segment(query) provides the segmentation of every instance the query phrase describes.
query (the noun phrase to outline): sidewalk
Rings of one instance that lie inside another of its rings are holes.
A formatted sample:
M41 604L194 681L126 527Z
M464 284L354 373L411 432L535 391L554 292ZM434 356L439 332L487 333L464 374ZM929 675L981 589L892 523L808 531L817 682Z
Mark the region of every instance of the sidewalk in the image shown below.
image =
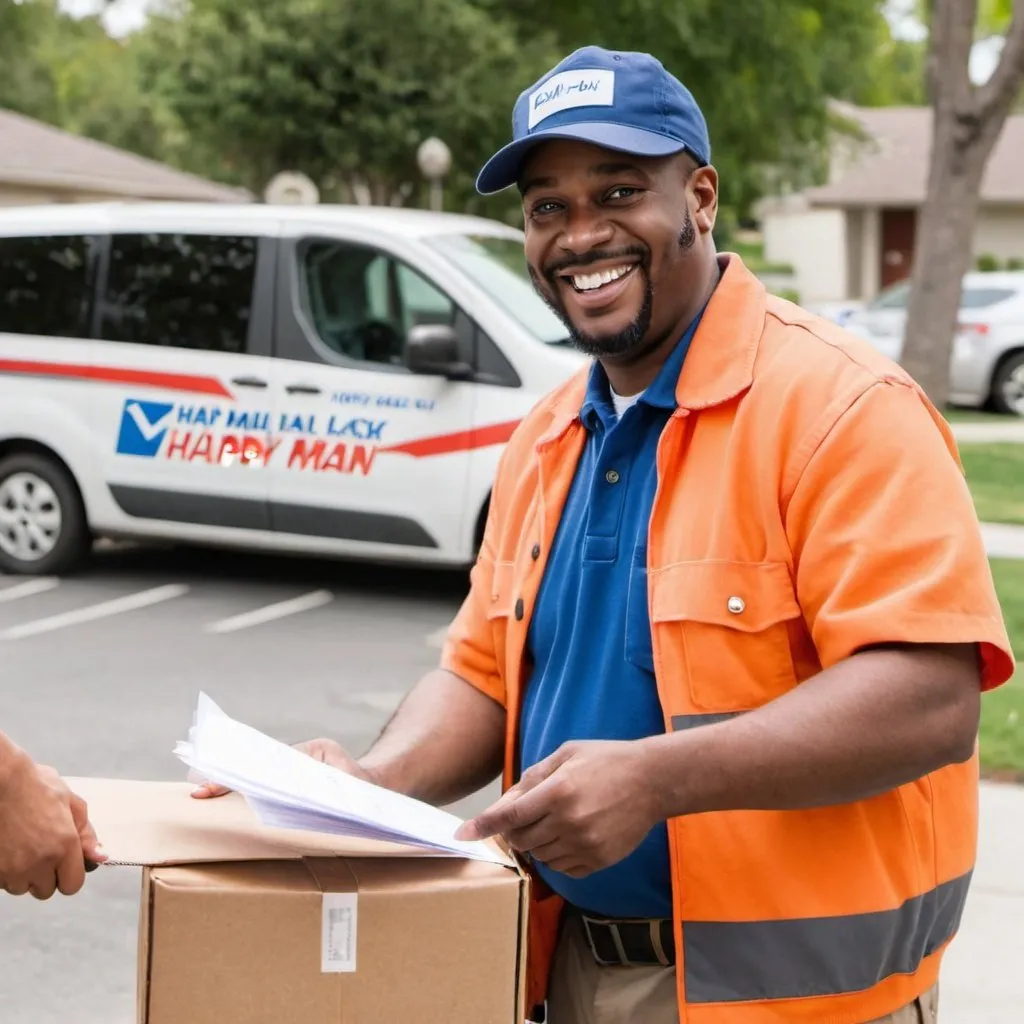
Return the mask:
M952 424L953 433L958 443L982 443L1005 442L1024 443L1024 421L1020 418L1013 418L1007 417L1007 422L1003 423L995 422L965 422Z
M981 523L981 530L987 552L990 557L1018 559L1024 559L1024 526L1019 525L988 523Z
M940 1024L1005 1024L1024 1020L1024 991L1020 983L1020 941L1024 933L1024 830L1024 787L986 782L981 784L978 860L961 928L946 954L940 984Z

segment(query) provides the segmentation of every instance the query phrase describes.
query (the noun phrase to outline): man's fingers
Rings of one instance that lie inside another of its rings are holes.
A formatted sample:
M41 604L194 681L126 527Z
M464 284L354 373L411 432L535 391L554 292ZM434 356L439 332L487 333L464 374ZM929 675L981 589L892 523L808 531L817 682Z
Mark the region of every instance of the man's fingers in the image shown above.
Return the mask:
M533 854L537 850L555 842L559 839L558 828L551 815L546 815L534 824L525 828L508 831L502 834L507 843L514 849L520 852Z
M492 836L523 830L535 824L548 813L549 786L541 784L535 788L522 793L510 790L489 808L463 825L456 834L456 839L468 841L482 840Z
M192 791L191 796L198 799L205 799L219 797L223 796L232 791L228 788L211 782L207 782L202 784Z

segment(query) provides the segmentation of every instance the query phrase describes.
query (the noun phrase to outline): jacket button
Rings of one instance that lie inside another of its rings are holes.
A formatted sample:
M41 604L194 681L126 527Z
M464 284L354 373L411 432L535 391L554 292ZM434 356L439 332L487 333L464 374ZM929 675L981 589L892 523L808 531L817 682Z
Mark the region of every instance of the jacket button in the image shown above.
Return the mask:
M620 474L615 469L609 469L605 475L606 480L608 483L613 485L618 483L620 479Z
M735 614L741 614L745 609L745 602L740 596L733 596L728 599L727 606L729 612Z
M515 617L517 621L521 621L524 616L524 602L522 598L518 598L516 602L514 610Z
M531 554L532 559L535 560L539 559L541 552L541 548L539 544L535 544L532 549Z

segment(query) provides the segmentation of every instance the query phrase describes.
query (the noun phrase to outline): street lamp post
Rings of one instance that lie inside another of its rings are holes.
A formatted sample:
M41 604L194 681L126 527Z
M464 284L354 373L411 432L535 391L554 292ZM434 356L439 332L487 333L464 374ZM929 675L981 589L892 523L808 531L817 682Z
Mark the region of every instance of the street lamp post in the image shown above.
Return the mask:
M430 209L437 211L443 210L443 181L450 170L452 161L450 149L440 138L430 137L421 143L417 151L417 161L421 172L430 184Z

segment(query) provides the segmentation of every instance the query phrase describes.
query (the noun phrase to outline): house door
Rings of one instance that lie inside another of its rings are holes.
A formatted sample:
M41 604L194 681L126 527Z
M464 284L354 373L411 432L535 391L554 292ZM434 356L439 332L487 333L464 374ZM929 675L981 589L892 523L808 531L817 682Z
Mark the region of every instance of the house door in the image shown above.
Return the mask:
M910 276L914 250L916 227L916 209L883 209L881 213L881 256L880 279L881 287L885 288Z

